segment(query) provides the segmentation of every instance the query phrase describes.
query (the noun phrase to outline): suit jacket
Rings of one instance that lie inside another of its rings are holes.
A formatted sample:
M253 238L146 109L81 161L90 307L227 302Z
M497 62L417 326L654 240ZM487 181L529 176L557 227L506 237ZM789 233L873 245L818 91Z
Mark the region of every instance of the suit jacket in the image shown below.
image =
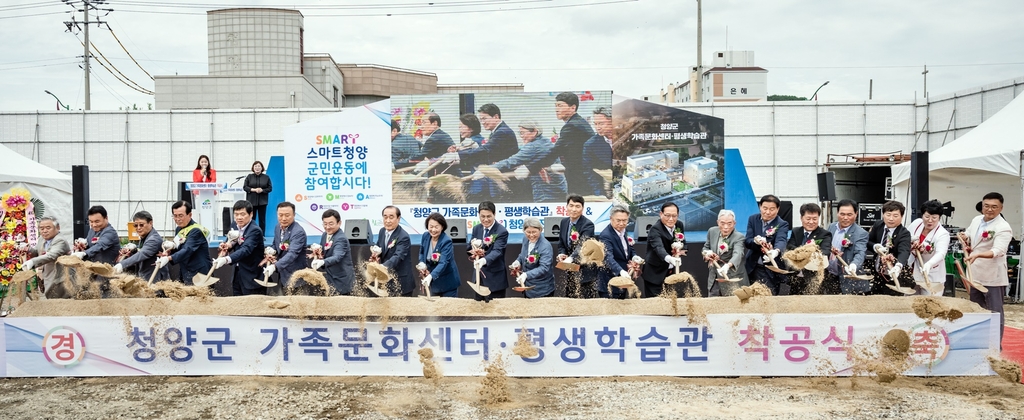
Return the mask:
M645 258L646 262L643 267L642 272L642 277L645 282L655 284L663 284L664 280L669 274L669 264L665 261L665 257L671 255L672 249L672 243L675 242L675 230L678 229L681 233L685 231L685 227L681 221L677 220L671 229L658 220L651 227L648 232L646 257ZM685 250L685 235L683 241Z
M431 235L424 233L421 237L421 247L419 253L419 261L424 262L432 278L430 285L430 292L434 295L440 295L457 289L461 281L455 260L453 243L451 239L445 232L441 232L435 245L431 248ZM435 262L430 256L436 253L440 257Z
M709 228L706 240L702 251L710 251L716 253L721 260L720 265L731 264L728 273L728 278L742 278L740 285L748 284L748 278L747 271L743 263L745 251L744 247L745 235L735 230L723 241L720 228L716 226ZM705 286L710 290L711 286L716 282L717 274L713 264L708 275L708 281ZM724 250L720 247L723 243L726 245Z
M87 246L85 250L86 260L114 265L120 250L120 240L116 231L109 223L106 227L97 232L92 230L88 230L86 238Z
M842 249L841 254L842 259L849 264L856 264L857 272L862 272L863 263L865 259L868 239L868 232L854 222L847 230L846 235L852 243L850 245ZM837 221L829 225L828 231L833 235L833 242L837 235L839 229ZM845 272L840 263L837 262L841 279L845 278Z
M1005 286L1009 284L1007 271L1006 252L1013 233L1011 227L1001 215L993 219L986 226L982 227L984 216L980 215L973 219L966 232L971 241L972 253L980 253L991 250L994 254L993 258L978 258L971 266L972 280L988 287ZM982 232L987 232L986 237L981 236Z
M338 294L342 295L346 295L350 294L353 288L355 277L350 244L346 236L343 231L339 230L333 235L325 234L321 236L320 244L323 248L324 264L322 268L325 272L325 277ZM330 241L327 240L330 235Z
M913 273L915 281L924 282L924 277L921 272L919 266L934 267L928 271L928 280L933 283L941 283L945 281L946 275L946 269L945 260L951 238L949 233L941 224L937 224L936 228L929 232L923 232L924 223L920 218L910 224L909 230L912 242L916 240L931 248L931 252L921 249L921 256L925 261L918 261L915 254L911 254L908 260L909 264L914 265ZM925 234L924 240L920 242L920 235Z
M545 168L540 168L535 172L531 172L527 179L531 185L533 202L561 202L567 199L567 187L564 175L549 171ZM520 166L526 165L529 169L546 159L553 147L551 143L542 139L538 139L526 144L515 154L494 164L497 170L503 172L509 172ZM516 197L521 197L523 193L519 193ZM523 202L531 202L527 200Z
M381 248L380 263L390 270L394 272L401 286L401 294L409 294L416 288L416 281L413 276L413 264L411 260L411 242L408 233L399 225L392 234L390 240L391 244L385 244L386 231L385 227L380 229L377 238L376 245Z
M911 253L911 234L909 230L901 224L894 229L892 237L892 245L889 249L889 253L894 255L899 263L906 267ZM878 221L873 225L869 231L867 249L873 250L875 244L881 243L886 231L884 221Z
M422 160L428 158L435 158L439 157L447 152L449 147L455 145L450 135L440 129L437 129L431 134L423 144L420 153L410 160Z
M586 193L589 188L587 171L583 166L584 144L595 134L589 123L578 114L574 114L565 124L560 131L558 139L549 154L548 158L530 167L530 173L538 172L541 168L549 166L557 159L561 159L562 164L566 169L565 174L569 193Z
M507 268L505 265L505 253L508 237L508 231L499 223L495 221L492 225L488 234L492 239L490 245L484 245L486 265L481 270L482 277L481 284L485 285L492 291L505 290L508 286L508 277ZM484 240L484 227L481 223L473 227L471 234L470 242L474 239ZM471 251L472 247L468 247L467 253Z
M135 253L125 258L121 263L122 267L129 268L137 273L142 278L148 280L153 273L158 253L162 252L163 237L154 229L149 232L146 236L140 239L140 243ZM153 280L157 281L170 279L169 269L165 266L160 269Z
M244 289L250 290L263 288L254 279L263 279L263 269L257 265L264 259L264 234L256 222L252 220L242 231L238 241L233 244L229 257L234 267L233 282L239 282Z
M399 134L392 140L391 144L392 162L398 162L419 155L421 151L421 147L418 141L413 137L407 134Z
M283 229L279 226L275 229L273 242L273 246L277 253L276 271L280 276L280 282L283 286L287 286L290 282L293 273L306 267L305 260L305 250L307 243L307 237L303 228L296 223L292 223L288 227ZM282 250L281 244L288 241L288 250Z
M535 287L524 292L525 297L534 298L546 296L554 292L555 288L555 281L553 272L554 266L554 256L551 244L543 235L539 236L531 253L529 247L529 240L524 236L520 254L517 258L520 264L522 272L526 274L525 285ZM534 262L530 263L530 254L534 255Z
M246 201L250 202L253 206L264 206L268 205L268 200L269 194L272 190L272 185L270 177L264 172L258 174L252 173L248 174L243 182L243 189L246 193ZM255 188L262 188L262 192L258 193L251 191Z
M38 275L43 282L46 298L71 298L70 291L66 291L62 286L63 279L66 274L66 267L56 264L57 257L70 254L70 247L67 241L57 236L50 241L48 248L46 245L46 241L40 237L36 248L38 256L31 259Z
M171 256L171 262L179 265L179 279L188 285L192 285L192 278L199 273L207 274L212 266L212 262L209 252L209 243L207 239L207 230L193 220L183 228L176 228L175 235L186 239Z
M491 134L487 142L480 147L459 152L460 164L472 167L483 164L491 164L507 158L517 153L519 149L517 138L513 130L502 120Z
M776 249L780 250L779 256L776 259L776 263L781 267L785 267L781 259L782 252L786 249L790 228L789 224L777 216L766 224L762 219L760 213L756 213L748 218L747 228L745 237L746 257L746 269L749 273L753 271L761 260L764 255L760 246L753 241L756 236L763 236ZM768 230L774 227L774 231L769 235Z
M595 235L595 225L585 216L581 215L575 224L570 224L570 217L563 218L559 225L560 229L559 233L558 254L562 254L573 257L574 262L579 263L579 253L582 243ZM597 280L599 276L599 271L598 267L591 265L580 267L580 283L589 283ZM579 234L579 238L575 242L571 240L571 231L573 230L572 225Z
M831 254L832 233L826 229L819 226L806 237L804 228L801 226L792 230L786 249L790 250L795 249L806 244L810 241L821 241L818 244L823 256L827 257Z
M606 284L611 278L619 276L620 271L624 270L628 271L628 264L635 254L632 243L632 238L629 238L628 233L624 235L626 239L625 249L617 232L616 232L609 223L602 231L599 237L604 246L605 252L604 268L600 270L600 277L602 284Z
M606 141L605 137L599 134L596 134L585 143L583 153L582 168L587 172L588 182L590 189L587 191L594 195L606 196L605 182L604 178L594 171L612 169L612 150L610 144Z

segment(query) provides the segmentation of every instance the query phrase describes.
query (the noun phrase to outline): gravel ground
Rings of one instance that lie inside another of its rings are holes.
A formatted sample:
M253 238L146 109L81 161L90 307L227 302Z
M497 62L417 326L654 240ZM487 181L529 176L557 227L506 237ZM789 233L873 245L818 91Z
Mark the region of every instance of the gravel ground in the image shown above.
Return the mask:
M109 419L113 418L208 419L318 419L341 418L361 419L424 418L484 419L605 418L656 419L672 418L807 419L841 418L846 419L901 418L940 419L1024 419L1024 385L1009 383L998 377L899 378L890 384L880 384L869 378L545 378L509 378L510 402L493 405L480 401L481 378L443 378L438 385L420 378L228 377L131 377L119 378L0 379L0 403L4 408L0 417L7 419Z

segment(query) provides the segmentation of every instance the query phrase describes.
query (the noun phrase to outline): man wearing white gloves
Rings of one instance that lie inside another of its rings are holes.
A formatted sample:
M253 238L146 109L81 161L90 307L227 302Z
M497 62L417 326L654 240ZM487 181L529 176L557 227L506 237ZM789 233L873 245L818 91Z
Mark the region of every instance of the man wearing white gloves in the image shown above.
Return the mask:
M263 249L264 241L263 232L256 223L252 223L252 204L245 200L239 200L233 206L233 214L235 223L240 234L239 238L231 243L220 243L220 249L232 250L228 256L217 258L214 262L214 267L219 268L230 264L234 264L232 287L234 296L260 294L267 295L267 288L256 283L255 278L265 275L258 265L263 260Z
M307 237L304 229L299 225L295 223L295 205L287 201L278 204L277 209L278 226L274 230L273 248L277 251L275 264L268 264L267 268L274 267L274 271L279 273L278 285L268 291L274 295L280 295L285 287L289 287L289 282L294 272L305 268L305 250L307 242Z
M682 263L681 257L686 255L685 226L679 218L678 206L669 200L662 205L659 214L659 220L652 225L648 232L646 257L641 276L644 281L644 288L643 297L650 298L659 296L663 290L664 278L673 273L676 267L681 267Z
M566 200L566 217L559 222L559 238L555 265L560 261L579 264L579 253L584 242L595 235L595 227L593 222L584 215L585 203L583 196L571 193ZM565 285L565 297L588 299L597 297L596 282L599 278L599 270L594 264L581 266L579 272L566 272Z
M708 296L732 296L733 291L737 288L748 284L747 275L743 262L745 252L744 247L745 236L735 230L736 219L733 211L724 209L719 212L716 227L711 227L708 231L702 255L710 267L707 284ZM739 278L740 282L730 282L723 279ZM714 266L717 261L718 267Z
M426 137L418 154L409 158L394 162L394 167L399 168L407 167L413 165L413 162L418 162L415 168L415 172L421 172L431 165L430 159L440 158L447 151L449 147L455 144L450 135L440 129L441 123L440 117L435 112L430 112L425 117L423 124L420 128L422 135ZM436 175L438 171L433 171L430 175Z
M884 283L895 284L892 278L898 278L902 271L903 267L907 266L911 251L911 233L902 223L905 208L903 204L897 201L888 201L882 205L882 219L874 224L869 231L868 238L868 247L874 251L875 257L875 272L879 275L884 274L889 277L883 281L877 282L874 293L885 293L895 295L900 294L886 287L881 287Z
M855 275L863 263L866 254L868 239L868 233L856 223L858 208L857 202L849 199L844 199L839 201L837 209L837 217L838 221L831 224L828 229L832 233L833 237L829 266L827 272L832 274L832 278L826 277L825 282L829 288L828 292L835 293L835 279L838 278L839 290L844 294L861 294L869 292L871 288L871 281L846 278L850 275ZM839 260L840 256L848 265L844 268Z
M568 195L566 180L562 173L553 171L554 164L531 173L530 167L546 159L554 145L550 142L543 138L539 124L532 120L522 120L519 125L519 135L523 143L516 153L494 164L494 168L500 172L513 172L517 179L526 179L530 186L529 190L508 192L518 202L558 202Z
M481 245L479 249L475 249L471 246L466 250L470 257L474 259L474 269L481 271L481 284L490 290L490 295L484 296L475 293L474 300L489 302L492 298L505 298L508 285L508 274L505 262L508 233L504 226L495 220L496 206L492 201L483 201L478 206L478 216L480 223L474 226L469 239L471 244L478 239Z
M315 270L323 269L328 282L338 295L351 295L354 283L354 272L350 244L344 233L340 231L341 224L339 211L332 209L327 209L322 215L322 221L325 232L321 237L320 244L322 251L323 259L312 260L311 267ZM381 252L378 247L377 253Z
M773 259L778 267L784 267L781 257L781 250L785 250L789 236L790 224L778 216L782 201L776 196L769 194L763 196L759 201L759 213L750 216L748 220L745 238L746 258L745 268L750 282L761 282L770 289L773 295L778 295L782 285L787 279L765 267L771 266Z
M148 211L139 211L133 217L134 226L140 238L139 245L136 252L123 260L113 267L116 273L120 273L127 269L137 273L141 278L149 280L155 269L157 273L153 281L166 280L170 278L169 270L166 266L156 267L156 261L162 248L163 238L153 228L153 217Z
M88 209L88 221L91 229L87 233L84 245L76 243L75 248L76 252L70 254L84 260L114 265L120 250L120 241L117 232L109 223L107 216L107 212L103 206L93 206ZM107 297L109 290L109 279L94 274L93 281L99 283L102 296Z
M601 233L599 237L605 249L605 254L604 268L600 270L600 276L597 286L598 297L607 298L625 299L628 295L626 289L614 287L609 291L609 281L615 276L631 277L627 270L629 262L636 255L633 248L634 240L626 233L626 228L629 222L629 213L626 207L616 204L610 209L610 222Z
M192 218L192 205L186 201L178 201L171 206L173 220L176 225L175 234L173 242L176 244L175 251L169 255L160 257L156 261L156 268L162 268L171 263L179 265L179 280L188 285L192 285L194 276L200 273L205 274L211 269L211 260L209 252L208 231L205 227L195 222Z
M23 270L35 269L37 274L42 281L45 296L49 299L60 298L71 298L70 291L64 289L62 280L64 276L65 267L55 263L58 257L69 254L70 248L66 240L59 238L60 226L57 220L51 216L46 216L41 218L37 224L41 238L38 242L36 251L38 256L26 261L22 266Z

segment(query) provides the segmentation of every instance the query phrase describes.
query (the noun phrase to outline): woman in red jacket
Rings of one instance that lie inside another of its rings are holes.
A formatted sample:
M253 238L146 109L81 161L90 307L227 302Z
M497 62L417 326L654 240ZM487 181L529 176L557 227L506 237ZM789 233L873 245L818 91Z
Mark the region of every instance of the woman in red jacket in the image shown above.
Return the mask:
M216 183L216 172L212 167L209 157L205 155L201 155L198 160L196 169L193 172L193 182L200 183Z

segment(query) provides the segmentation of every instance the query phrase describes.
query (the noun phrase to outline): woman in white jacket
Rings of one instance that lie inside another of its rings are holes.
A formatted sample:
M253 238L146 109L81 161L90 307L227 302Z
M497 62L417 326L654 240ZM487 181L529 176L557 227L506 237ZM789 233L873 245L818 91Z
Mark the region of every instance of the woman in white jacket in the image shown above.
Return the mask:
M946 276L946 267L945 262L950 240L950 234L939 222L942 213L943 205L937 200L930 200L921 205L920 210L922 217L912 222L909 227L912 243L912 254L907 263L914 268L913 273L919 295L941 295L943 290ZM917 255L921 256L922 261L918 261ZM923 273L927 272L927 279Z

